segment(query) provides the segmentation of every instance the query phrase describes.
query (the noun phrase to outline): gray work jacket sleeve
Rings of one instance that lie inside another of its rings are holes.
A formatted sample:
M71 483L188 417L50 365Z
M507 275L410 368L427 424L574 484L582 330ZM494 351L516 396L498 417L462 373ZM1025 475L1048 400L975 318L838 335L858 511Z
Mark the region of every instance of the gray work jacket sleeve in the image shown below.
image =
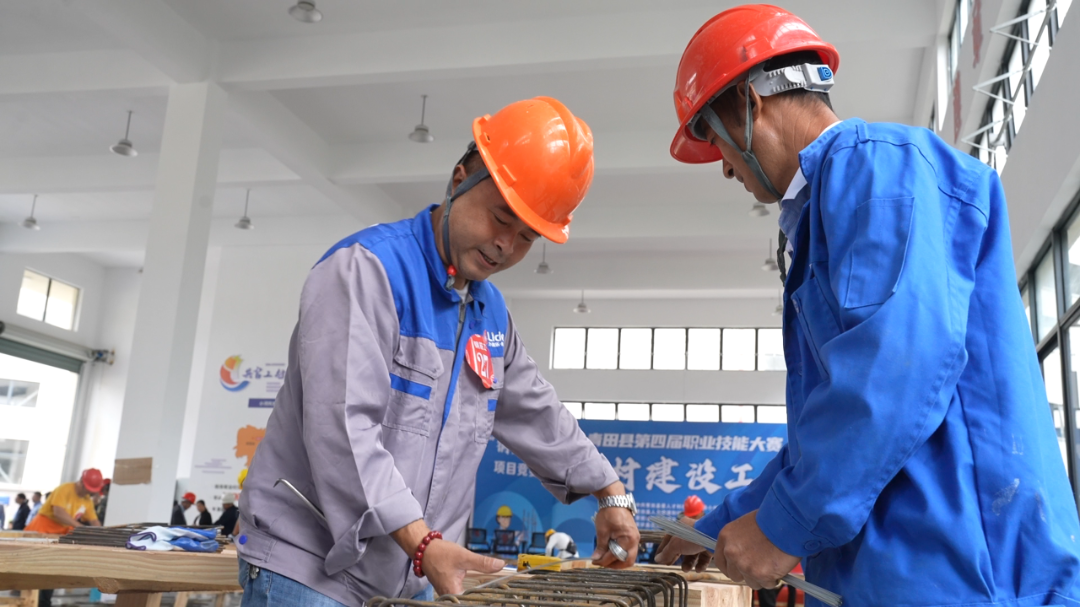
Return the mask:
M575 419L560 401L553 386L542 377L536 363L527 353L511 317L508 324L504 369L504 384L496 411L493 433L498 440L524 461L549 492L563 503L569 503L614 483L618 478L610 464L580 429Z
M298 334L298 354L303 393L303 440L311 465L312 478L335 543L325 559L328 573L353 564L364 551L367 538L385 535L423 517L423 511L396 466L393 456L383 447L382 424L390 397L389 361L398 338L398 323L389 284L382 266L368 250L358 248L336 252L313 269L302 292Z

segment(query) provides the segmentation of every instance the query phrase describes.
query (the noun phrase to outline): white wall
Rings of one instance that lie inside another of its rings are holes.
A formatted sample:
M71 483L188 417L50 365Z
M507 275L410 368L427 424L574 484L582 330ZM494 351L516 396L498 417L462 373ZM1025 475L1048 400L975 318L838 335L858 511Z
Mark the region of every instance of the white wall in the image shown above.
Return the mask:
M116 351L114 364L95 363L89 366L88 393L81 444L78 469L93 467L100 469L106 477L110 477L113 470L130 358L135 318L141 283L141 272L134 268L111 268L105 271L102 287L104 293L97 347Z
M554 327L780 327L780 318L772 315L777 299L749 299L587 299L591 313L585 315L572 312L579 300L513 299L509 304L514 321L530 355L539 365L545 378L553 384L563 401L622 402L645 402L767 404L784 404L786 373L749 371L648 371L602 370L555 370L550 368L552 339Z

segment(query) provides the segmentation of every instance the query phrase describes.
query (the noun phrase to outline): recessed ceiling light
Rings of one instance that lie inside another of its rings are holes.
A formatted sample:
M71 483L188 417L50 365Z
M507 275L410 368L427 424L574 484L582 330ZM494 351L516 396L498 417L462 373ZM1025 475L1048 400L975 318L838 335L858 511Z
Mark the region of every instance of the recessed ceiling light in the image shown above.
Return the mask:
M316 9L314 0L299 0L296 4L288 9L289 14L298 21L305 23L315 23L321 21L322 17L322 13Z

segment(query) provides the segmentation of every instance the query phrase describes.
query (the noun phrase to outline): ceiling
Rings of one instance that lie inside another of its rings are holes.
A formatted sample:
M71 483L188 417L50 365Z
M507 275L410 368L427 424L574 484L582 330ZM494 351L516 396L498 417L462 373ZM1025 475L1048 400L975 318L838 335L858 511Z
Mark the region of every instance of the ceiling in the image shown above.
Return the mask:
M325 19L316 25L299 23L288 16L289 0L39 0L1 4L0 42L0 252L78 252L105 266L139 265L143 246L130 232L144 233L154 204L155 177L171 86L207 80L219 83L230 101L223 127L212 245L289 244L288 225L302 223L291 244L330 244L356 226L403 217L441 199L447 173L470 138L472 119L518 99L541 95L557 96L592 127L596 143L596 176L588 198L576 214L570 244L548 248L560 265L600 258L615 266L637 256L672 257L673 289L681 293L701 285L700 268L680 261L698 252L723 253L733 260L763 257L776 230L775 216L754 219L747 214L752 201L738 184L725 182L716 166L686 166L673 161L666 151L676 124L670 100L674 71L685 43L702 22L734 1L674 0L661 5L647 0L550 0L543 2L404 0L317 0ZM843 58L832 100L839 115L922 124L944 4L936 0L797 0L777 3L799 14L839 49ZM707 288L764 289L757 262L747 261L745 276L734 270ZM257 225L281 226L236 237L226 229L241 213L247 188L252 189L250 214ZM405 138L420 119L420 95L429 94L426 119L437 142L421 146ZM131 160L107 151L123 134L128 110L134 111L130 137L141 155ZM36 192L42 231L30 234L18 227ZM610 285L612 292L633 292L634 272L615 273L627 277ZM522 271L509 282L521 283L529 272ZM525 262L538 262L539 248Z

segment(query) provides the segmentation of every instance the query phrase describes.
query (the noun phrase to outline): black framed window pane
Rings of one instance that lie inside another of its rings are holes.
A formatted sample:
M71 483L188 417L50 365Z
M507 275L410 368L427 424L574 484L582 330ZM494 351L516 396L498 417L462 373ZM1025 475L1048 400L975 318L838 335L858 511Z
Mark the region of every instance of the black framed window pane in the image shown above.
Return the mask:
M755 371L756 343L756 329L724 329L723 333L722 354L722 369L726 371Z
M1080 299L1080 213L1076 213L1065 231L1065 277L1066 301L1069 307Z
M555 328L552 362L553 369L583 369L585 364L586 329L582 328Z
M619 328L590 328L587 335L586 354L586 369L616 369L618 364Z
M720 346L721 330L717 328L692 328L688 330L687 369L692 370L720 370Z
M563 404L566 408L573 416L576 419L581 419L583 410L582 403L580 402L563 402Z
M1053 331L1058 319L1056 299L1056 289L1054 275L1053 255L1047 253L1041 260L1035 270L1035 303L1036 325L1038 329L1038 337L1040 341Z
M655 329L654 334L653 369L662 370L684 370L686 366L686 329Z
M652 328L623 328L621 331L619 347L619 368L626 370L649 370L652 365Z
M1033 323L1030 288L1026 284L1020 291L1022 301L1024 310L1025 316L1029 324L1029 328L1034 336L1034 327Z
M1067 470L1072 469L1069 462L1067 442L1065 432L1066 409L1060 351L1058 347L1054 347L1042 361L1042 367L1047 396L1051 410L1053 422L1063 460Z

